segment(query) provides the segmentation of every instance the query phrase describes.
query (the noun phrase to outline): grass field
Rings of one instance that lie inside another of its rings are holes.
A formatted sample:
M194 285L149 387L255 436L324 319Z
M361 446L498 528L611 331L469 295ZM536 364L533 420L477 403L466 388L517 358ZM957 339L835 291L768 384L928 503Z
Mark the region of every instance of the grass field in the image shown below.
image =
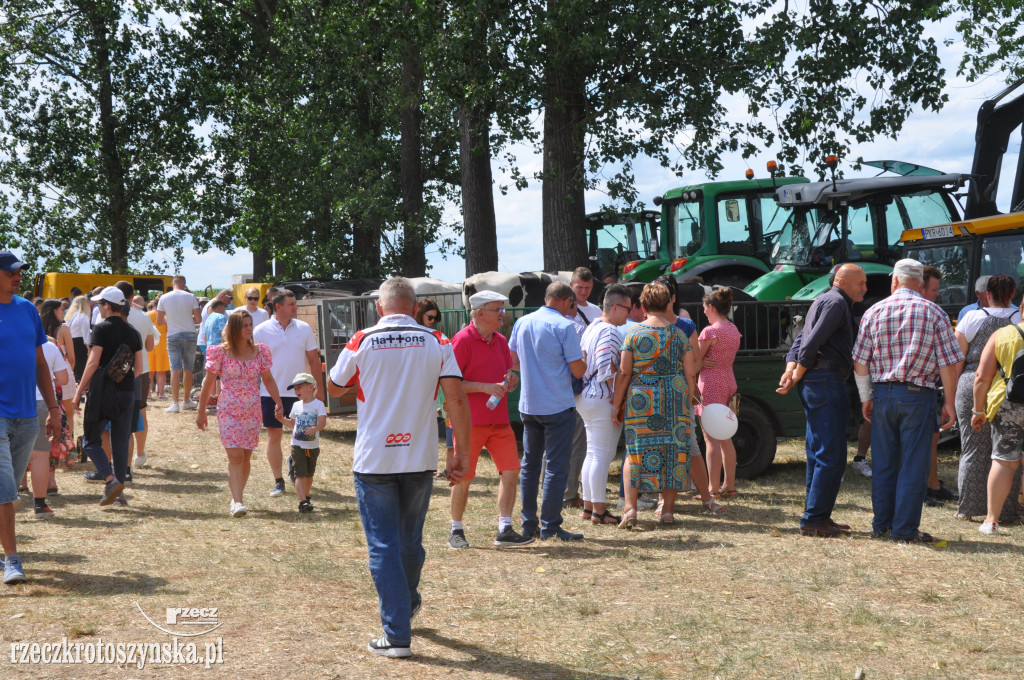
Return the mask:
M355 418L332 418L325 434L313 494L317 512L298 516L293 489L281 499L267 496L272 483L262 448L256 452L246 500L250 515L240 520L229 517L225 457L213 428L198 433L190 414L166 415L161 404L150 407L150 466L136 471L128 509L98 507L100 486L82 481L81 467L57 474L62 494L51 501L55 517L35 522L27 506L18 513L19 550L31 581L19 587L0 587L0 678L710 678L1019 678L1017 642L1024 601L1017 579L1024 529L1012 527L1005 536L987 537L952 517L954 508L925 509L922 528L947 541L944 549L870 539L870 482L849 469L834 517L854 526L853 537L829 540L800 537L797 528L803 500L803 442L787 442L769 473L741 486L724 519L697 512L696 501L680 501L675 527L658 526L652 513L641 513L641 531L628 532L567 518L567 528L587 534L582 544L539 544L511 551L491 548L496 520L496 475L486 458L471 492L465 532L473 547L461 552L448 549L447 487L438 481L427 520L422 612L415 622L413 660L389 660L369 655L365 644L381 633L376 598L367 570L365 543L354 500L350 467ZM221 638L223 660L209 669L181 662L151 665L14 663L24 643L172 643L172 635L158 630L143 615L177 636L205 627L166 623L167 608L216 608L217 630L197 637L199 650ZM956 480L956 452L941 452L941 477Z

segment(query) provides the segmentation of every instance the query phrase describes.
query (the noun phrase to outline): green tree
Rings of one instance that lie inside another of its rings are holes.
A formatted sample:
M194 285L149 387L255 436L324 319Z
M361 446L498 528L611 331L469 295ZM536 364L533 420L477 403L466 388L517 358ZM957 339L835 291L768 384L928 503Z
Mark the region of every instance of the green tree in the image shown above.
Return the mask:
M200 250L215 245L231 247L222 234L197 229L194 180L204 174L201 145L191 126L202 117L191 92L184 86L160 47L175 38L154 14L154 4L141 0L127 3L116 0L9 0L0 12L0 181L10 189L9 214L0 234L5 246L22 247L29 262L44 270L74 270L89 261L112 272L128 272L133 268L163 270L167 263L154 252L170 248L178 265L186 237Z

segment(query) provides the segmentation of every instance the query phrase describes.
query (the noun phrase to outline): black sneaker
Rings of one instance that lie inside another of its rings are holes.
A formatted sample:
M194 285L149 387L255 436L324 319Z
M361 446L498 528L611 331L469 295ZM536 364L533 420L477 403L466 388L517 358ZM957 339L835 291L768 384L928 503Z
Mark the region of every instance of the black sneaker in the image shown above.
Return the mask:
M125 483L132 483L133 481L133 477L132 472L130 467L126 469Z
M115 507L127 507L128 503L126 496L122 493L115 499L114 504Z
M112 477L110 481L106 482L103 497L100 502L100 506L107 506L113 504L124 489L124 484L117 480L116 477Z
M97 471L94 471L83 474L84 481L93 482L98 482L103 483L104 479L102 475Z
M302 500L298 505L298 513L309 513L313 512L313 506L309 500Z
M518 534L510 525L502 531L497 534L493 544L496 546L515 547L527 545L535 541L535 537L532 536L528 537Z
M938 489L928 489L926 495L929 498L939 501L955 501L959 500L959 495L948 489L941 480L940 480Z
M42 505L36 505L34 513L36 519L45 519L53 516L53 513L51 509L47 504L43 503Z
M542 531L540 537L542 541L547 541L552 539L556 539L562 541L570 542L583 540L585 536L581 533L572 533L558 527L555 531L547 534Z
M456 530L452 530L448 540L449 546L453 549L464 549L469 547L469 543L465 537L463 530L460 529Z
M371 641L368 645L367 650L377 655L393 658L407 658L412 656L410 645L394 645L389 642L385 633L379 638Z
M924 500L924 504L929 507L944 507L945 503L927 494ZM931 489L928 493L930 494Z

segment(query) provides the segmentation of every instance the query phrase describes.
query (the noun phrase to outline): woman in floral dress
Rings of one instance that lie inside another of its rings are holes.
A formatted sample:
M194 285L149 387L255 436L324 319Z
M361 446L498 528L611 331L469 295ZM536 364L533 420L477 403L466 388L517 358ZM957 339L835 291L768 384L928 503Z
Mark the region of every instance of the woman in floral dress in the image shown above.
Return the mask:
M692 393L694 366L692 347L684 333L676 328L671 309L671 293L666 286L656 282L646 285L640 301L648 315L645 321L630 328L623 342L612 407L613 423L624 423L629 471L629 484L620 528L629 528L637 524L636 502L639 491L663 493L665 509L672 510L677 493L689 481L688 456L692 423L686 405ZM663 512L661 522L674 522L673 514ZM625 415L619 412L625 404Z
M207 423L206 409L216 380L220 376L221 392L217 405L217 416L219 433L228 457L228 480L232 498L229 513L235 517L242 517L248 512L242 502L243 494L250 472L251 454L258 444L261 425L260 397L257 379L261 378L275 403L275 416L280 419L284 414L278 388L270 371L272 365L271 352L266 345L252 343L252 318L246 310L240 309L229 315L222 344L210 346L207 351L206 372L199 401L196 423L200 430L205 430Z

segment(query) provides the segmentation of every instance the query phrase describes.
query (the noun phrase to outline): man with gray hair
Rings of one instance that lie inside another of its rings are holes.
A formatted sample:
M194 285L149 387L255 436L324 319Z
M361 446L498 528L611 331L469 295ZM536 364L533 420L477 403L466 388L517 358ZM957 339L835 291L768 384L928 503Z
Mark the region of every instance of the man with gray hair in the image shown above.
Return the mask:
M571 378L581 378L587 369L574 323L566 317L575 306L575 294L568 284L557 280L549 285L545 294L545 306L521 318L514 326L510 343L514 370L522 373L522 387L519 406L524 428L522 468L520 474L522 532L525 537L534 536L538 529L537 498L542 462L546 464L544 473L543 496L539 525L540 539L581 540L583 535L566 531L562 527L562 498L566 484L576 412Z
M486 447L499 474L498 503L498 531L494 541L495 546L516 547L532 543L534 536L522 536L513 529L511 517L521 465L514 433L510 425L506 394L518 386L518 378L512 370L512 359L507 340L499 331L505 318L505 304L509 299L497 292L486 290L470 296L471 315L470 323L452 338L452 346L464 380L472 421L471 439L469 446L470 462L468 471L461 483L452 486L450 504L452 528L449 538L450 547L460 549L469 547L462 523L471 481L474 477L481 450Z
M329 374L328 393L337 397L356 387L358 420L353 459L354 486L369 553L369 569L378 594L384 636L369 642L368 651L389 658L411 656L411 621L422 605L418 587L425 556L421 538L438 462L435 395L439 384L443 390L456 437L454 455L449 456L446 475L451 485L459 484L467 474L471 436L470 414L459 368L452 347L442 333L422 327L412 318L416 302L414 290L405 278L393 278L382 284L376 307L381 320L371 328L358 331L346 345Z
M873 534L880 537L890 534L894 541L930 543L933 539L929 534L919 531L922 504L926 495L935 408L935 387L939 376L945 390L941 428L951 427L955 420L954 401L957 377L957 363L965 359L943 310L919 294L924 278L924 266L916 260L902 259L894 265L890 297L874 305L864 314L853 350L854 371L865 420L871 422L873 454L872 501L874 514Z
M991 276L987 275L978 278L975 283L974 290L976 301L963 307L959 312L957 316L958 321L962 319L968 312L988 307L990 303L987 288Z

